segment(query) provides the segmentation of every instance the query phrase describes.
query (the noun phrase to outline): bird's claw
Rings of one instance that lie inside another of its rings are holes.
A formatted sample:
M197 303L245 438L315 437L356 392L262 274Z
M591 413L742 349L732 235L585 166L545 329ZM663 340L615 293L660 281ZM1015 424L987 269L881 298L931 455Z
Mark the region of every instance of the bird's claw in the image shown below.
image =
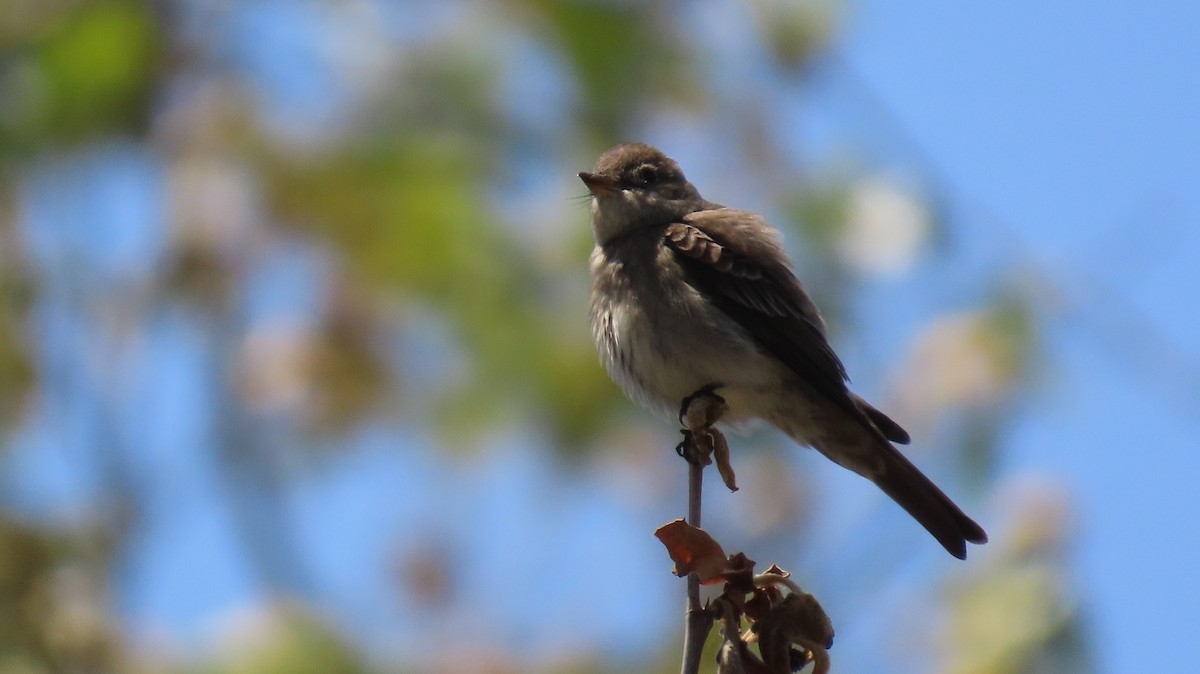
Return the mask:
M709 383L683 399L679 410L678 419L681 424L694 432L698 432L714 425L724 414L728 409L725 399L714 392L722 385L718 383Z
M718 430L714 426L729 409L725 400L714 392L720 384L710 384L688 396L682 401L679 418L681 423L687 428L681 429L683 440L676 448L677 454L693 465L705 466L711 464L715 453L718 468L727 487L733 491L737 491L736 480L730 461L728 445L722 433Z

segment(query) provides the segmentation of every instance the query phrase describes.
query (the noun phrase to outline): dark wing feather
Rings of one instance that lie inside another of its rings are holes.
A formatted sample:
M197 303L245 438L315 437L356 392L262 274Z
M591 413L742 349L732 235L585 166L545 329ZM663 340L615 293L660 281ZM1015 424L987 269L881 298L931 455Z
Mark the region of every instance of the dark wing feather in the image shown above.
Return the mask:
M782 361L816 391L860 419L865 415L846 388L846 371L826 339L823 322L815 306L789 268L784 253L756 214L729 209L696 212L669 226L664 237L665 244L674 251L691 284L751 334L764 348Z
M906 430L889 417L860 398L855 396L856 401L863 412L888 440L901 444L908 444L911 439Z

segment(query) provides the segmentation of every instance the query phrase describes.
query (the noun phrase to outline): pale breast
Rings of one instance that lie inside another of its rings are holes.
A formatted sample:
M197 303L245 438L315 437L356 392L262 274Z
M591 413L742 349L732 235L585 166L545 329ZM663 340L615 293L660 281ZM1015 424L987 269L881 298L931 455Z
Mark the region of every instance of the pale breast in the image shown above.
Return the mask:
M639 315L638 306L628 278L624 275L621 263L609 260L601 249L597 247L592 256L593 285L591 296L590 315L593 337L601 360L609 375L622 389L627 396L644 405L656 406L658 402L640 375L638 368L638 354L648 354L651 344L635 344L636 336L641 333L633 326L645 319Z
M743 329L709 303L669 268L657 268L669 264L669 251L650 245L651 260L629 260L597 248L592 255L593 284L591 302L591 318L594 339L601 359L608 372L630 398L646 406L674 414L683 398L705 386L717 384L723 387L721 394L730 399L732 417L759 416L751 411L758 404L744 405L733 403L760 397L778 381L779 365L761 351Z

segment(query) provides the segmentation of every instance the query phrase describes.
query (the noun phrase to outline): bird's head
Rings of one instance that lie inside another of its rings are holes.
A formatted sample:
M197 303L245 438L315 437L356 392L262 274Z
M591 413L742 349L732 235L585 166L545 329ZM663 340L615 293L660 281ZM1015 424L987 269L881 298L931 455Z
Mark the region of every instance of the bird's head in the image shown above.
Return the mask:
M579 176L592 194L592 224L597 243L603 244L639 228L657 226L677 219L701 209L705 203L694 186L688 182L678 164L656 148L642 143L626 143L614 147L601 156L592 172L579 172Z

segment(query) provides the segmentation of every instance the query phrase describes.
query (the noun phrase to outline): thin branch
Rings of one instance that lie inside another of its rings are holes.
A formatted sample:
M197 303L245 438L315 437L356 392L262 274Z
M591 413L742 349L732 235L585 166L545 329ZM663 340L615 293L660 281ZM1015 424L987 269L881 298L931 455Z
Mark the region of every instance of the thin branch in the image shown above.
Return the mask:
M703 468L711 462L714 451L724 443L723 435L713 426L728 410L725 400L714 392L716 385L708 385L682 400L679 418L687 427L683 432L684 439L676 451L689 463L688 523L697 529L701 528ZM714 622L714 614L702 606L700 600L700 580L694 572L688 575L682 674L698 674L700 661L705 642ZM730 488L736 490L732 470L728 465L728 447L724 446L721 466L722 477Z
M695 574L689 574L687 581L687 595L683 661L681 670L681 674L698 674L702 652L713 623L713 616L700 605L700 582ZM702 487L704 463L697 457L691 457L688 463L689 467L688 476L689 481L688 498L688 523L698 528L701 526ZM694 444L686 441L685 444Z

